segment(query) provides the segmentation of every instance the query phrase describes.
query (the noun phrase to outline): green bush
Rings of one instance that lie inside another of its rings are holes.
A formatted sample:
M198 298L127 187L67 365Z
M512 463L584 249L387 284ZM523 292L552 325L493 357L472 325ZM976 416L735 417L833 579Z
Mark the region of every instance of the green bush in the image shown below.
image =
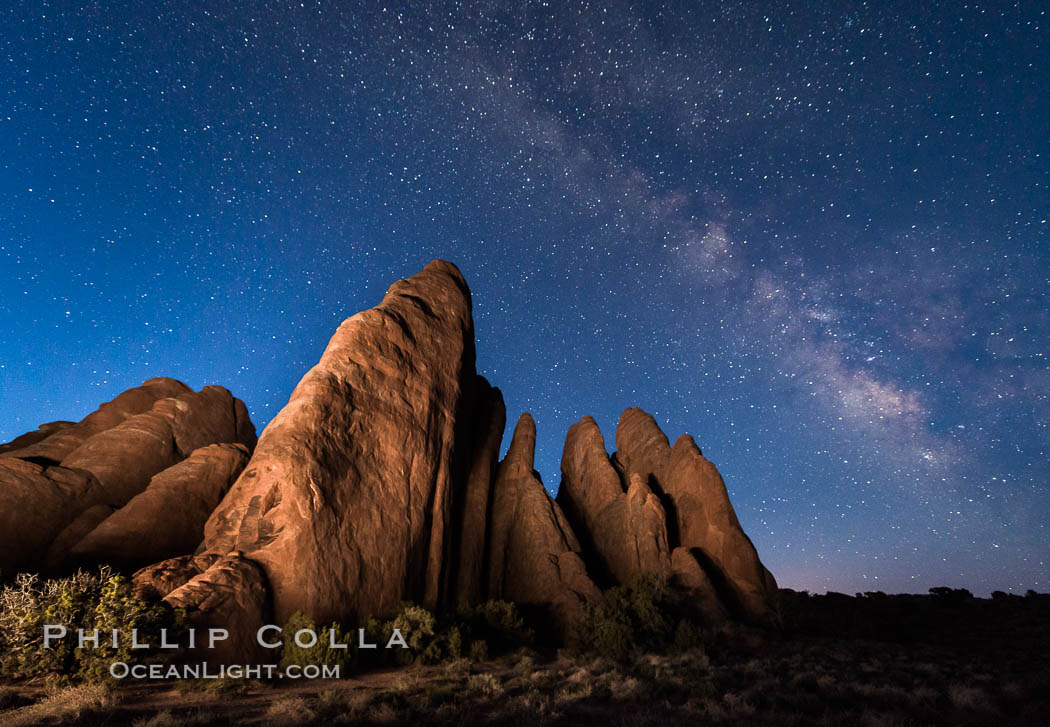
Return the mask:
M401 610L389 625L389 634L395 629L399 629L402 637L413 652L419 652L425 650L435 639L435 630L437 622L435 616L423 607L409 603L404 603Z
M400 611L393 619L383 622L370 618L365 627L365 638L379 645L379 649L359 651L358 657L363 665L405 664L414 662L426 664L434 664L455 661L466 657L478 662L532 643L533 632L526 627L513 604L497 601L490 601L474 607L462 609L453 614L436 616L422 607L411 603L403 603ZM394 629L398 628L409 649L383 649L390 639Z
M654 652L665 652L671 649L686 650L700 645L703 636L687 597L654 574L644 573L628 585L614 587L604 591L602 601L585 605L582 620L578 630L579 644L583 651L590 652L623 663L639 651Z
M281 666L286 668L292 665L304 666L311 665L336 665L343 673L350 665L354 656L351 652L356 649L355 641L335 623L321 629L301 611L296 611L283 628L283 643L281 651ZM317 635L317 642L309 647L303 647L296 643L295 634L302 630L307 630ZM346 648L333 648L332 644L347 644Z
M139 643L157 644L161 629L168 629L168 641L175 643L183 627L183 614L172 610L163 602L147 603L136 598L128 580L103 566L96 574L81 571L66 578L41 580L37 574L22 573L0 592L0 674L14 678L45 677L55 682L80 681L96 682L108 679L110 665L116 661L131 664L150 662L160 657L157 649L132 649L132 630L137 629ZM67 634L44 649L44 625L64 626ZM99 632L98 647L78 648L78 631L82 629L89 638L96 628ZM114 629L118 633L117 648L111 647Z
M461 609L455 617L467 637L471 642L471 651L482 650L481 646L475 647L474 644L484 644L485 657L476 660L482 660L490 655L494 656L526 646L532 645L534 638L534 632L526 626L515 605L505 601L490 600L473 607Z

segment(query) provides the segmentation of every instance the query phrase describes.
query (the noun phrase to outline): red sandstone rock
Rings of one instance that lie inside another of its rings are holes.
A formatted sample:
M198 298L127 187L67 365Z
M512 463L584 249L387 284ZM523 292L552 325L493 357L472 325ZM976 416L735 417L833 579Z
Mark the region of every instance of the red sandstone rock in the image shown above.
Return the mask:
M698 612L702 615L706 624L717 624L728 620L729 614L714 584L693 553L688 548L678 547L671 553L672 582L689 593L695 600Z
M104 504L97 504L86 509L77 516L54 538L42 564L45 569L53 570L62 565L68 555L70 549L114 512L113 508Z
M534 472L535 426L531 416L525 412L519 420L506 456L499 466L494 484L490 526L489 577L489 597L547 609L555 626L564 638L568 636L579 617L583 603L600 599L600 593L589 576L580 555L580 545L560 507L548 494Z
M606 453L604 441L596 423L589 415L571 427L567 436L562 459L562 481L557 498L584 546L585 561L596 562L592 575L603 580L606 586L629 583L642 573L647 572L666 577L671 569L664 509L644 481L637 475L631 479L629 489L625 492L620 477ZM586 557L593 550L594 559Z
M57 427L53 433L24 447L0 452L0 456L33 459L43 463L57 464L63 461L68 455L94 435L117 426L136 414L149 411L158 400L179 395L190 391L189 387L178 381L163 376L146 380L142 385L125 391L111 401L103 404L94 412L75 424Z
M64 466L88 470L96 476L106 492L106 502L119 508L145 489L154 475L182 460L197 448L214 443L241 443L250 449L255 444L254 429L244 426L243 404L221 386L206 386L200 392L186 391L175 397L158 400L149 411L132 416L116 426L94 435L62 460Z
M45 467L38 464L11 457L1 457L0 462L0 574L6 577L26 568L36 568L58 534L83 511L92 506L104 501L104 490L98 481L90 472L58 466Z
M696 558L728 610L750 622L769 623L775 609L776 585L760 561L753 545L742 529L729 499L725 485L716 468L702 454L690 436L684 434L672 448L652 417L640 409L627 409L621 417L617 435L617 460L626 472L646 479L661 498L668 515L669 539L672 548L684 547ZM683 557L679 556L677 575L685 567Z
M173 558L141 569L132 576L132 582L135 587L137 597L146 600L162 598L205 571L223 557L217 553L203 553L198 555L186 555Z
M264 625L271 623L265 575L257 564L235 552L218 559L206 570L164 596L163 600L173 607L185 609L189 623L198 629L197 651L204 660L213 663L277 663L281 652L264 650L258 643L257 632ZM230 637L211 646L205 641L209 628L221 628L227 630Z
M11 573L19 569L55 565L107 508L120 507L146 487L151 477L182 460L193 449L215 442L238 442L250 448L255 444L255 432L244 404L222 387L209 386L196 393L174 379L154 378L106 403L79 423L53 423L8 444L0 456L0 571ZM134 549L134 535L124 537Z
M622 413L618 424L616 438L617 449L615 457L620 466L627 472L639 475L646 484L653 485L653 480L658 481L670 453L670 446L668 440L651 415L639 408L629 408Z
M340 325L317 365L303 377L287 404L264 430L250 463L205 526L205 550L220 553L236 550L261 565L268 579L278 623L300 609L319 623L336 619L352 624L396 612L401 601L412 600L433 607L442 600L453 497L454 447L463 388L474 384L474 345L469 291L455 265L436 260L414 277L393 284L378 307L357 314Z
M731 503L723 480L714 465L704 458L690 435L682 435L675 444L663 474L662 483L665 493L675 504L681 545L691 548L700 548L720 572L746 618L757 623L768 621L772 614L774 593L767 591L766 572L753 545L741 527Z
M500 389L490 387L483 377L478 377L476 419L473 435L473 458L470 469L462 488L458 510L457 537L452 551L457 562L453 601L458 604L471 605L484 601L486 572L485 557L492 487L499 458L500 446L506 422L506 410Z
M201 542L206 521L248 462L248 449L242 444L214 444L196 450L186 459L155 475L146 489L88 533L70 549L69 558L76 563L107 563L124 568L141 566L194 551Z
M63 421L57 421L40 425L38 429L24 434L5 444L0 444L0 456L7 453L27 448L31 445L37 444L53 434L64 429L74 426L75 422Z

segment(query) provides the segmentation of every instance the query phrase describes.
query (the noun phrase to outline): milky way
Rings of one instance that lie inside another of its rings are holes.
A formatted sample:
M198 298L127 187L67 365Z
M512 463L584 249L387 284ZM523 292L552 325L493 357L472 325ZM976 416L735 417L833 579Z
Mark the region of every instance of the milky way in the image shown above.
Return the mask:
M764 10L745 4L464 3L457 5L152 3L73 10L47 3L13 2L0 11L0 442L54 419L79 419L103 401L153 375L224 385L246 401L260 430L280 408L342 319L379 301L387 285L438 256L458 263L474 292L479 371L505 392L510 420L529 410L539 423L537 466L550 490L558 488L561 444L570 424L594 414L612 450L618 413L635 404L653 413L672 439L688 431L723 472L742 523L781 585L818 591L922 591L937 585L1020 592L1050 588L1050 258L1046 14L1034 4L828 3L823 10Z

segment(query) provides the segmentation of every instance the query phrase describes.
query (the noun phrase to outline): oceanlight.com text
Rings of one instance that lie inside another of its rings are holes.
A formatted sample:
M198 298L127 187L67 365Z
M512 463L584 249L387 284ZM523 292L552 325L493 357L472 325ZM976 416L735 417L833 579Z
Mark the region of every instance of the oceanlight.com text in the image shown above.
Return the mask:
M184 680L193 679L295 679L338 679L341 675L341 665L324 664L288 665L282 669L276 664L230 665L214 665L206 663L173 665L155 664L129 664L118 661L110 665L109 674L116 679Z

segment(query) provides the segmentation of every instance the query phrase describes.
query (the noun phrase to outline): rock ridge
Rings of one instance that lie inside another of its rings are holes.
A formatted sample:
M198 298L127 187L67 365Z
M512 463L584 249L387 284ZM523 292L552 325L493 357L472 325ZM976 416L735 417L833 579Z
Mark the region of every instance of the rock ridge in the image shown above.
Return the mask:
M498 458L508 417L502 393L476 371L471 292L457 266L437 259L412 276L392 284L378 305L346 319L258 439L244 403L219 386L194 391L175 379L155 378L123 393L78 422L52 422L0 446L0 568L3 578L22 568L58 569L105 562L133 571L137 592L186 609L193 624L235 629L225 652L208 658L246 662L267 658L252 646L251 631L261 623L283 623L298 610L319 623L363 624L368 617L389 617L407 600L439 611L501 598L548 622L561 641L570 640L586 605L601 598L601 589L629 583L644 573L656 573L692 595L698 615L709 624L731 619L762 625L775 620L776 584L741 527L722 477L688 434L671 443L651 414L634 407L622 412L611 455L595 419L584 416L565 436L558 496L552 499L534 468L536 424L528 412L518 418L506 455Z

